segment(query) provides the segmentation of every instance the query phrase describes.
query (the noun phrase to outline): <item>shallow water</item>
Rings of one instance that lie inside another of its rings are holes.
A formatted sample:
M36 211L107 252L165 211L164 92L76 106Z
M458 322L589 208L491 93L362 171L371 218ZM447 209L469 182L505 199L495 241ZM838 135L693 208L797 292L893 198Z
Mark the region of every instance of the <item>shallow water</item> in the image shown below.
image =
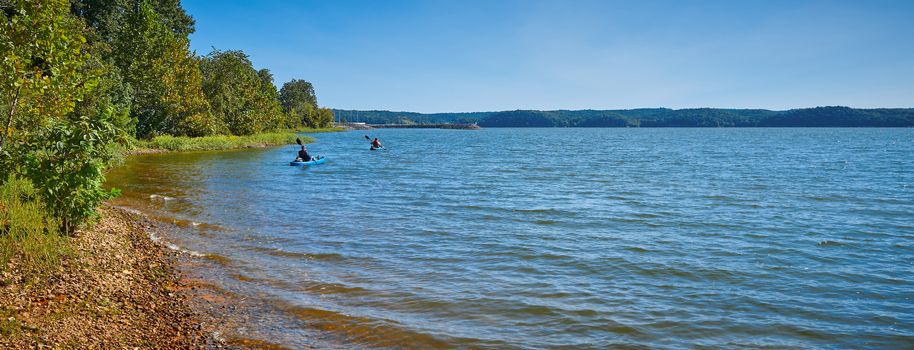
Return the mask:
M287 166L296 148L135 156L109 175L109 184L125 192L116 202L184 225L168 238L180 248L218 258L230 278L218 281L226 287L279 307L287 317L259 323L257 333L291 347L314 346L313 339L323 337L355 348L551 348L600 349L615 346L658 348L701 347L837 347L914 348L914 129L581 129L373 130L389 150L371 152L362 132L318 134L309 151L329 157L326 164L305 168Z

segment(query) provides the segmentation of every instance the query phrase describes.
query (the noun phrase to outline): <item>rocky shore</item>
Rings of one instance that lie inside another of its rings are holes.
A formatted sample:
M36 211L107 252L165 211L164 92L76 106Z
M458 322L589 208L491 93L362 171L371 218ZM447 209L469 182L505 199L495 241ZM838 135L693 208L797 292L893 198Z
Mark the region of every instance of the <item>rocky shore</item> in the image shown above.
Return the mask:
M72 239L73 252L55 270L40 278L33 276L27 278L17 271L17 261L13 260L0 278L0 349L46 348L139 349L206 349L234 347L215 337L208 312L198 312L199 307L192 307L196 286L181 279L176 269L176 253L150 239L150 230L155 230L157 224L141 215L104 205L100 210L101 220L91 228L78 231Z

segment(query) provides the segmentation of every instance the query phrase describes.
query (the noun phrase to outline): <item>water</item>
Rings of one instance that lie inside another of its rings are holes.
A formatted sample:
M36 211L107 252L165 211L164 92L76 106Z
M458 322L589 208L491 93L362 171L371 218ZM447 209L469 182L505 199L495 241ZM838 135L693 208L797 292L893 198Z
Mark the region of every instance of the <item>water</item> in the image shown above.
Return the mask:
M110 174L110 184L125 191L118 203L157 215L192 223L169 237L183 249L220 257L230 278L218 282L281 308L289 321L261 322L257 331L289 347L315 346L315 339L335 339L341 348L554 348L599 349L618 346L653 348L707 347L722 348L914 348L914 129L487 129L478 131L420 130L374 130L389 150L370 152L362 132L319 134L309 151L328 156L328 163L304 169L287 166L295 148L138 156Z

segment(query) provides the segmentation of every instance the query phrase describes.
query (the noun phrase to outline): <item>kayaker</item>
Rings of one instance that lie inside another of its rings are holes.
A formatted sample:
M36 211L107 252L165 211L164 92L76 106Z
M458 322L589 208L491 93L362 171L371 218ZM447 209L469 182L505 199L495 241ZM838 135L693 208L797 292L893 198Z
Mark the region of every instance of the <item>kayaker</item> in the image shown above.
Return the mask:
M372 148L378 149L383 147L380 143L378 138L377 137L373 139L372 144Z
M304 146L303 144L298 152L298 157L295 161L311 161L311 158Z

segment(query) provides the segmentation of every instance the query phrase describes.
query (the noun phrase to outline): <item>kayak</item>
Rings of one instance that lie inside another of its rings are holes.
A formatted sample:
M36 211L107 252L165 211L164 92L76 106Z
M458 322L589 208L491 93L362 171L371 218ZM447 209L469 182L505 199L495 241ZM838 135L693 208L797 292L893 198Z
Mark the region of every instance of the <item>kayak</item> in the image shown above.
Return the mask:
M322 164L326 162L326 157L320 157L317 158L310 161L304 161L300 162L294 161L290 162L290 166L308 166L313 165Z
M384 147L376 148L372 147L369 149L373 151L376 150L385 150L385 148Z

